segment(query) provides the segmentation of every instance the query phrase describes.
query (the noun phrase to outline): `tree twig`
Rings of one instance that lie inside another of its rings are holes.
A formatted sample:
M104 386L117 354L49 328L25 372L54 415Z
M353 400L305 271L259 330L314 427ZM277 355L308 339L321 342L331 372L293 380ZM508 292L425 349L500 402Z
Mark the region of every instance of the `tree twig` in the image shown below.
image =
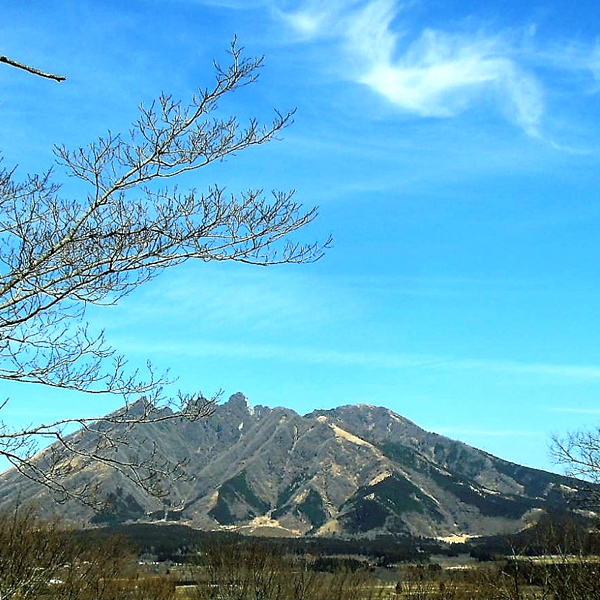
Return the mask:
M60 82L66 80L66 76L54 74L42 71L36 68L16 61L5 56L0 56L0 62L22 69L28 72L38 76L54 80Z

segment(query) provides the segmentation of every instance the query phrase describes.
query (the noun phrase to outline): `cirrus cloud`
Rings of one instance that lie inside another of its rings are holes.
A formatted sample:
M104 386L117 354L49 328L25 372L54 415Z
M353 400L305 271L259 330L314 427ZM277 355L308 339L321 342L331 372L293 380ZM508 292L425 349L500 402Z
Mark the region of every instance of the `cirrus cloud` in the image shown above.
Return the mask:
M399 110L422 117L448 118L456 116L471 107L484 102L492 102L506 118L523 129L530 136L539 137L541 121L544 113L544 95L542 86L533 74L517 62L509 40L500 35L491 36L478 32L464 32L456 33L426 28L407 42L408 33L397 20L402 8L392 0L372 0L368 2L335 2L324 5L311 1L292 11L279 13L303 39L331 39L336 41L348 67L351 79L366 86L387 100Z

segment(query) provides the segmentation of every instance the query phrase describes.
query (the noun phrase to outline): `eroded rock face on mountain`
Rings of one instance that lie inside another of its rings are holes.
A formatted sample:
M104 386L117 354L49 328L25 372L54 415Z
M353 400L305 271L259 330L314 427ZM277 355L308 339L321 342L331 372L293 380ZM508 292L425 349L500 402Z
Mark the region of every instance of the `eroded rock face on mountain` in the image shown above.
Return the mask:
M99 469L96 463L85 464L71 476L73 489L87 484L98 485L98 494L107 499L105 511L99 515L74 502L56 505L47 491L32 484L12 470L0 475L1 496L0 507L7 507L25 498L35 501L47 513L55 512L78 522L140 521L154 519L178 520L203 529L236 529L243 532L278 535L371 536L386 534L410 534L433 537L457 535L487 535L518 531L545 512L566 507L584 489L581 481L509 463L477 449L425 430L385 408L367 405L344 406L330 410L319 410L303 416L287 408L250 407L242 394L235 394L208 419L197 423L167 421L129 431L131 453L151 438L170 460L188 459L187 479L173 483L164 502L147 496L120 475Z

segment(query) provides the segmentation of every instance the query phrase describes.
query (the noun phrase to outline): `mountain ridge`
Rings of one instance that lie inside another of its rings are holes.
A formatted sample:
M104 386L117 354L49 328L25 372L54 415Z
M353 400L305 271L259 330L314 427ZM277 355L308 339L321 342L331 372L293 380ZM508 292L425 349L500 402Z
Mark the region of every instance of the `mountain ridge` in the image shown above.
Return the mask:
M162 520L183 522L203 530L230 530L267 535L355 537L385 535L414 535L430 537L476 536L512 533L531 525L543 514L564 510L584 496L589 483L512 463L458 441L427 431L389 409L371 404L347 405L300 415L287 407L250 406L244 394L238 392L217 407L212 416L200 422L172 422L138 426L128 433L129 451L134 452L150 438L165 457L174 462L186 460L188 476L187 480L173 482L164 501L149 497L118 474L103 471L94 463L85 464L71 477L73 489L86 484L98 485L98 493L107 499L105 510L98 515L71 501L56 506L47 490L37 488L13 470L0 474L3 492L0 508L8 508L24 496L36 502L45 513L62 515L80 524Z

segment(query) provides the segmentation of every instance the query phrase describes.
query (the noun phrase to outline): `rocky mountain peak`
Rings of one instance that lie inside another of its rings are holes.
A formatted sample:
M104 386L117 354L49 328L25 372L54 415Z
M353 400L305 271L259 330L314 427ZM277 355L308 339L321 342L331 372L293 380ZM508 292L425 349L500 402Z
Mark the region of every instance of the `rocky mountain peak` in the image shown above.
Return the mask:
M236 409L247 411L249 407L248 398L241 392L237 392L229 397L225 405L232 410L238 410Z
M202 529L232 529L252 533L257 523L266 524L277 535L367 536L409 534L424 536L485 535L516 532L544 513L567 509L570 502L589 489L589 485L573 479L509 463L470 446L427 431L387 408L370 405L351 405L299 415L291 409L257 406L252 410L244 393L236 393L218 407L210 418L195 423L162 422L152 428L153 441L161 453L188 462L188 478L172 485L170 505L180 507L172 517ZM157 511L163 519L166 510L157 510L156 499L149 498L117 474L105 475L91 463L72 475L74 485L99 485L100 493L124 499L102 518L110 522L152 519ZM39 489L13 470L0 475L0 510L26 497L50 511L84 522L99 518L84 507L69 502L57 507L45 489ZM128 451L134 453L147 442L147 433L134 427L128 433Z

